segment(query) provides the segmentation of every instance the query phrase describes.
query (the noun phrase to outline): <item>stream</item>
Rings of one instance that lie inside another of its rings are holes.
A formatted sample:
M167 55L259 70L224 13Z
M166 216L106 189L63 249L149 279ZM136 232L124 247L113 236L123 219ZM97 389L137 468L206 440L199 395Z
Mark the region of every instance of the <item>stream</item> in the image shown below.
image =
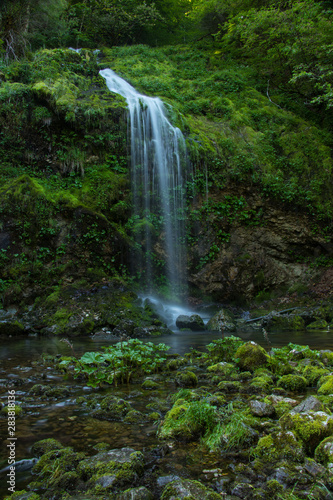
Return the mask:
M108 443L113 448L130 447L143 452L159 447L163 444L156 436L157 425L151 421L138 424L103 421L92 418L90 409L76 402L77 398L91 393L112 394L130 401L134 409L147 413L146 405L158 399L166 400L169 394L176 390L174 385L167 382L157 391L142 390L141 382L116 387L112 386L100 389L93 389L76 380L67 379L50 368L39 363L41 354L58 355L71 355L69 347L57 338L35 337L15 338L2 339L0 354L0 402L6 405L9 380L15 390L16 402L19 406L21 401L25 413L16 419L16 461L31 457L31 447L35 441L52 437L61 441L63 445L73 447L75 451L83 451L91 455L96 453L95 445L100 442ZM204 480L202 470L224 467L222 458L213 453L209 453L205 456L195 443L172 445L167 455L159 460L158 471L160 476L173 475L195 479ZM248 332L237 331L237 335L246 341L253 340L268 350L273 347L281 347L291 342L317 349L333 349L333 331L298 331L269 333L269 345L260 330ZM176 332L171 335L155 338L143 339L156 343L164 343L171 347L168 353L177 353L182 355L192 349L204 350L206 344L221 337L221 333L204 331L205 332ZM35 383L53 386L64 385L69 389L63 397L43 399L29 395L28 392ZM103 346L115 343L120 339L86 339L72 339L75 353L79 356L87 351L99 351ZM0 436L3 444L0 451L0 469L7 465L8 451L5 444L8 436L7 418L0 419ZM31 472L16 473L16 491L23 489L27 483L31 482ZM0 499L8 492L5 482L1 477Z

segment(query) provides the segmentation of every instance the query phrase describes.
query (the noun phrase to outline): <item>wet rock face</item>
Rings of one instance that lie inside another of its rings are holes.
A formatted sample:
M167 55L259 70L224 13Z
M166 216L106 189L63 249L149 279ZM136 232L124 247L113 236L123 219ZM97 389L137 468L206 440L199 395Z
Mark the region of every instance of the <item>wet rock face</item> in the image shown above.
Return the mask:
M316 275L316 271L303 262L307 259L313 259L322 253L326 254L324 239L320 236L311 234L311 226L308 216L281 210L277 207L270 205L249 189L247 192L233 194L244 196L250 207L257 212L259 205L262 209L262 215L259 225L245 227L221 221L221 230L229 235L229 241L219 245L219 251L214 260L207 263L199 272L195 271L190 275L190 283L197 288L221 301L232 300L242 297L247 299L251 299L264 289L272 290L284 286L291 286L297 283L309 284L309 274L307 278L305 273L310 273L310 277ZM205 218L205 225L199 228L198 243L192 249L193 259L207 256L214 241L214 236ZM222 201L227 193L218 193L216 201Z

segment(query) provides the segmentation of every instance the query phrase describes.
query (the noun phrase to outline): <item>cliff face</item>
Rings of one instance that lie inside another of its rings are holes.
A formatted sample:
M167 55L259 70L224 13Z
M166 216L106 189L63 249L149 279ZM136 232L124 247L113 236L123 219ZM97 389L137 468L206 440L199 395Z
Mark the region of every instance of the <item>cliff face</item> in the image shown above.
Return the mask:
M322 296L331 292L332 253L330 212L331 164L328 134L280 109L269 107L257 90L246 90L242 74L236 87L231 85L230 73L215 73L204 57L197 60L211 71L209 93L218 85L217 93L203 101L207 71L198 66L200 81L194 72L189 73L193 58L189 50L163 49L150 67L142 65L153 49L131 48L112 51L102 65L119 66L131 76L134 84L136 74L143 90L166 98L174 107L169 109L170 119L181 127L186 135L189 154L188 171L183 173L187 180L188 247L188 277L193 297L209 296L220 301L263 299L270 295L312 291ZM92 52L55 50L36 53L32 60L12 65L2 77L0 89L2 134L0 144L1 161L0 214L0 290L4 304L31 302L46 289L51 293L54 287L77 282L82 285L114 277L130 278L130 256L139 251L131 235L144 227L132 214L128 162L126 107L123 99L109 92L98 72L100 64ZM165 260L160 242L160 220L149 220L156 235L156 268ZM316 160L314 150L307 150L301 141L297 151L298 138L319 148ZM169 73L167 84L157 79L163 66ZM178 102L175 76L184 74ZM239 105L247 98L248 110ZM186 101L186 92L191 93L191 99ZM198 96L193 90L197 81ZM290 141L285 140L290 131Z
M268 200L263 201L257 198L252 202L262 210L260 225L254 226L247 226L236 224L229 228L229 241L219 247L213 260L205 265L199 271L193 270L190 278L190 282L207 294L219 300L224 301L239 299L252 299L257 296L264 298L268 291L280 293L303 291L308 290L312 280L318 279L322 272L318 267L310 265L321 259L325 260L331 255L332 249L323 236L314 232L313 221L308 215L282 209L270 204ZM200 243L192 248L192 254L200 258L208 254L215 236L205 222L198 228L198 237Z

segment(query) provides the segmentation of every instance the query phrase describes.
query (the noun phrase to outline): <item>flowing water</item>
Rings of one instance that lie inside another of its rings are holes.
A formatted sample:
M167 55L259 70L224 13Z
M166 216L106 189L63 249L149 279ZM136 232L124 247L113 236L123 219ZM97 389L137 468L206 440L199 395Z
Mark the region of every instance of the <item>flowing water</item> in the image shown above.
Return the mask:
M179 129L171 125L163 102L159 98L144 96L109 68L99 72L105 79L109 90L123 96L127 102L129 118L129 133L133 206L133 230L136 241L141 250L135 257L134 273L142 275L147 293L152 291L158 285L163 285L163 273L169 295L180 296L186 282L185 269L184 234L184 186L182 173L186 160L186 150L184 137Z
M113 394L130 401L134 409L147 413L146 405L159 399L166 401L168 395L176 390L171 382L161 383L161 388L157 393L142 389L140 385L133 383L123 386L94 390L75 380L67 379L41 363L41 354L58 355L72 355L68 345L55 338L7 338L0 351L0 402L7 404L8 382L12 383L15 389L17 404L22 404L24 415L16 419L16 460L31 458L31 444L41 439L52 437L58 439L66 446L72 446L75 451L84 451L89 454L96 454L94 447L98 442L107 442L112 449L128 446L140 451L148 451L162 445L156 436L157 426L150 422L140 424L100 421L92 417L90 409L77 403L77 397L95 393L102 395ZM218 467L223 471L222 475L231 473L222 457L211 453L205 455L193 444L175 444L167 455L158 461L158 475L163 476L172 474L206 481L201 471ZM267 349L286 345L290 342L309 346L316 349L333 349L333 332L311 332L307 331L293 332L278 332L269 334L269 345L259 329L258 331L236 333L244 340L254 340ZM176 332L171 335L147 339L156 343L163 342L170 346L169 353L184 354L194 348L202 351L208 343L221 337L221 333L206 331L202 332ZM103 346L115 343L118 339L73 339L75 353L79 356L87 351L99 351ZM40 397L29 395L29 390L36 383L52 387L62 385L66 390L62 396L44 400ZM24 488L32 479L29 471L17 474L17 491ZM2 443L5 443L8 436L7 419L3 417L0 421L0 434ZM0 450L0 468L6 465L8 450L3 445ZM0 498L7 492L5 481L0 476Z

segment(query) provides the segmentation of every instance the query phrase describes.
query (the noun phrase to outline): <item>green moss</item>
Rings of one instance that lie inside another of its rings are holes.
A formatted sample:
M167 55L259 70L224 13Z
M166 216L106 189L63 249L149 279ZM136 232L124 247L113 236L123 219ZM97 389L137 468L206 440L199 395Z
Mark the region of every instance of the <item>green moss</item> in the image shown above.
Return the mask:
M284 459L298 462L302 460L304 456L304 454L301 446L292 432L278 431L260 438L257 445L253 450L253 455L256 457L269 463L273 463Z
M324 376L329 373L329 371L323 367L317 366L313 366L309 365L304 368L304 369L302 373L302 376L306 379L309 386L314 386L322 376Z
M144 381L141 386L142 388L151 390L155 390L160 388L160 384L150 379L148 379Z
M315 460L325 465L326 467L329 463L333 463L333 437L331 436L328 437L322 441L320 443L315 450L314 456Z
M177 372L175 379L177 384L178 385L182 387L195 387L198 383L198 379L196 375L191 371L187 370L182 372Z
M158 431L158 436L163 439L170 438L176 439L182 441L190 441L198 438L214 427L217 421L217 417L216 408L207 402L199 400L199 401L190 402L178 399L171 410L166 415L163 422Z
M333 375L327 375L329 376L325 376L319 380L319 385L320 383L318 390L318 394L323 395L328 395L333 394Z
M281 427L286 430L291 430L302 442L307 453L312 454L319 443L333 432L333 418L323 412L295 413L291 412L282 416L280 420Z
M22 407L18 405L16 405L13 407L6 406L1 409L0 413L3 417L5 415L7 416L10 412L10 415L13 411L15 415L15 417L21 417L24 413L24 411Z
M125 422L130 423L139 423L143 422L146 418L144 414L139 411L135 410L130 410L126 415L124 419Z
M253 378L250 384L250 388L251 387L268 392L271 388L273 384L271 377L267 375L261 375L263 376L258 376Z
M268 357L264 349L253 341L251 341L239 347L235 353L235 358L237 359L237 363L242 370L248 370L253 371L262 365L266 365Z
M204 500L218 500L221 498L219 494L215 492L198 481L183 479L185 480L178 480L170 482L164 489L160 500L169 500L181 498L189 500L193 500L197 498Z
M60 442L55 439L51 438L47 438L49 439L43 439L40 441L38 441L32 445L31 452L35 457L40 457L46 453L50 452L48 451L60 450L64 447L63 446Z
M284 375L278 379L277 387L281 387L287 390L294 391L303 391L305 390L307 385L307 381L304 377L297 375L291 374L287 374L289 375Z
M220 375L228 376L232 373L231 372L235 370L235 366L233 364L224 362L221 362L210 366L208 366L207 371L215 373L216 372Z
M306 329L311 330L327 330L328 326L328 323L323 319L319 319L307 325Z

